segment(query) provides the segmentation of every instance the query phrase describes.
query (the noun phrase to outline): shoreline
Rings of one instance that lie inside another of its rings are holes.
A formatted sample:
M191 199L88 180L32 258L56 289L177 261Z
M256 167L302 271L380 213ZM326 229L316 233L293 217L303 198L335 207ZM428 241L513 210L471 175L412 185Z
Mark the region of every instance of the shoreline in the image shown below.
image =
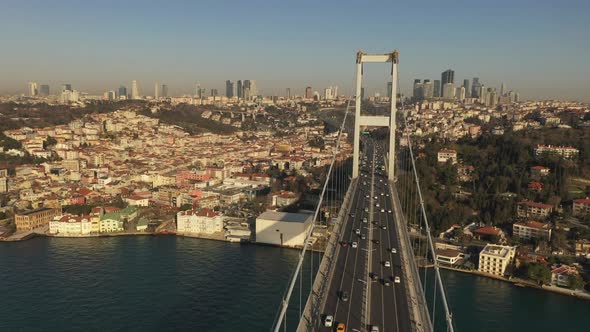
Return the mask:
M493 279L509 283L517 287L530 288L545 291L577 298L583 300L590 301L590 293L585 293L578 291L574 291L566 288L562 288L557 286L553 286L539 285L534 282L522 279L502 277L481 272L474 270L466 270L458 268L451 267L439 265L439 268L451 271L459 272L472 275ZM424 268L434 268L430 265Z

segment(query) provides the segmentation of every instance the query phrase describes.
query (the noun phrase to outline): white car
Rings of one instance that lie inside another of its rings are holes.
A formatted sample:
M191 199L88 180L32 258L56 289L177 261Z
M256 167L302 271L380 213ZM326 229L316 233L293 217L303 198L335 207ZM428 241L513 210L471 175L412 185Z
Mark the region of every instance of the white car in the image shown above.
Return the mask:
M379 194L382 196L384 196L384 193Z
M357 248L358 246L357 242L352 242L352 246L351 244L352 248Z
M385 267L391 267L391 265L389 261L385 261L384 264Z
M381 209L380 212L384 213L386 211L383 209Z
M355 234L359 235L360 233L360 229L356 229L355 232Z
M378 203L376 203L376 207L380 207L380 204Z
M394 279L394 283L399 283L397 284L401 283L400 277L398 276L397 275Z
M398 253L397 252L396 248L391 248L391 253L396 254L394 253Z
M363 218L362 222L365 223L369 222L368 221L367 218Z
M367 208L366 207L364 211L367 212L370 210Z
M388 210L388 213L392 213L392 210Z
M327 315L325 318L324 322L324 326L327 327L332 327L333 325L333 316L331 315Z

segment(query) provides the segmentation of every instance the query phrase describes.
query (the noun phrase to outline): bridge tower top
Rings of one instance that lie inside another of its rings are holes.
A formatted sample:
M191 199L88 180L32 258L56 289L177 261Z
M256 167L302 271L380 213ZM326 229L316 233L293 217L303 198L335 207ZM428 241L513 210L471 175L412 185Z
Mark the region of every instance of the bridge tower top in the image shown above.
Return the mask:
M360 50L357 53L356 62L357 66L356 79L355 110L354 150L353 161L353 172L352 177L357 179L359 171L360 143L360 132L361 126L390 127L390 134L388 162L388 178L393 181L395 176L394 171L395 167L393 167L395 159L395 140L397 103L397 67L399 60L399 52L396 50L390 53L382 54L367 54ZM361 114L363 63L387 63L392 62L391 75L390 96L390 116L367 116Z

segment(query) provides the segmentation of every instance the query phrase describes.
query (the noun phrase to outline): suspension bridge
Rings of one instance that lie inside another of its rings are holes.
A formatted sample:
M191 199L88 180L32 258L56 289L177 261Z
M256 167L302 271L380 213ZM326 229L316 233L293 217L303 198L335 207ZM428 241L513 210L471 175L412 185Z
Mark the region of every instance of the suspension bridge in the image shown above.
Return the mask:
M416 167L416 152L412 140L412 128L399 93L398 65L400 56L397 51L385 54L369 54L359 51L356 58L354 114L350 99L344 112L332 161L327 171L312 225L305 236L310 239L318 227L327 228L328 242L320 260L311 252L311 241L306 241L281 301L271 331L279 331L455 331L454 320L447 301L444 284L437 265L436 254L420 186L420 177ZM363 115L361 94L364 63L391 63L391 95L388 115ZM379 127L390 128L386 138L372 136L369 131Z

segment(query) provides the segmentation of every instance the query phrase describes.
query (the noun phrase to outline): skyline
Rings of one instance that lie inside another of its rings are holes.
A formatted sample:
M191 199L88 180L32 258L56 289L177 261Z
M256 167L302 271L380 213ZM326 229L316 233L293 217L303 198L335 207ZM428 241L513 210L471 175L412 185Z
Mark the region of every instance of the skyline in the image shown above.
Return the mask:
M65 1L49 4L37 1L22 2L10 1L3 12L0 29L12 32L6 37L0 81L0 94L23 94L29 81L56 87L69 82L78 90L98 94L125 85L129 90L132 80L137 80L141 94L151 95L155 81L169 85L170 96L192 93L197 82L204 88L224 91L225 80L254 79L263 95L282 95L288 87L294 95L302 95L305 87L311 86L320 93L327 86L338 85L342 94L352 94L355 52L359 49L369 53L384 53L396 49L400 50L400 81L403 94L411 95L413 79L437 79L445 69L454 69L456 82L477 77L487 86L499 87L502 81L528 99L570 99L590 101L585 89L590 83L590 68L582 58L590 49L589 43L580 43L590 25L582 16L590 6L580 1L570 1L561 8L553 8L551 2L520 1L516 4L502 1L493 8L467 2L455 2L445 7L433 1L423 5L394 5L380 0L367 11L357 11L353 2L309 2L263 6L261 1L211 3L206 6L180 1L165 5L170 10L163 12L155 5L131 1L124 4L108 1L97 4L81 4ZM385 92L384 81L389 70L384 66L366 66L368 95ZM260 8L252 15L242 15L251 8ZM439 22L441 17L448 18L442 30ZM354 17L358 24L349 24Z

